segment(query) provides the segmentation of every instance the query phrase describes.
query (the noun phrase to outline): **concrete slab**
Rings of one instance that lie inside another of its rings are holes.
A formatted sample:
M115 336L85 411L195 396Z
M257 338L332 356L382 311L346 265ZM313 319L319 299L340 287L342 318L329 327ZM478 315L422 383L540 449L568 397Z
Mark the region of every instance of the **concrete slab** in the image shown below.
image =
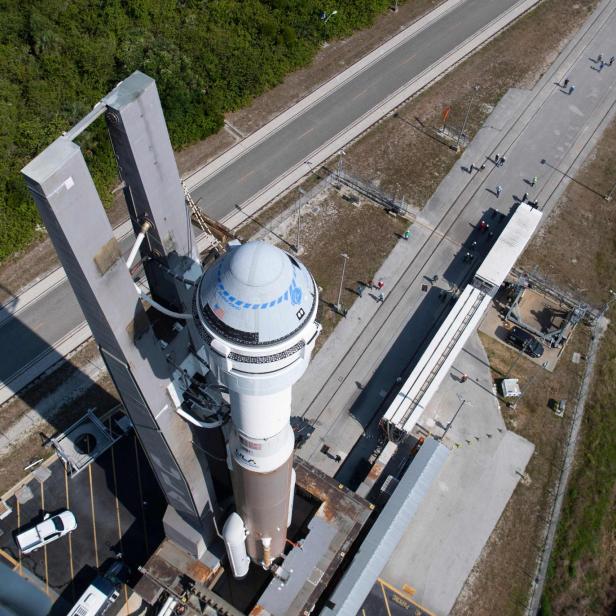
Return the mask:
M21 506L33 499L33 494L32 490L28 485L24 485L15 493L15 497L17 501Z
M515 434L507 431L492 386L486 354L476 333L468 342L455 364L452 373L428 407L423 421L424 427L452 448L452 452L407 530L398 549L382 572L381 578L397 588L412 587L416 591L412 598L436 614L448 614L471 570L520 479L534 449L532 444ZM470 378L462 384L458 377L464 371Z
M41 483L44 483L52 474L49 468L45 466L42 466L33 471L32 475L35 479Z

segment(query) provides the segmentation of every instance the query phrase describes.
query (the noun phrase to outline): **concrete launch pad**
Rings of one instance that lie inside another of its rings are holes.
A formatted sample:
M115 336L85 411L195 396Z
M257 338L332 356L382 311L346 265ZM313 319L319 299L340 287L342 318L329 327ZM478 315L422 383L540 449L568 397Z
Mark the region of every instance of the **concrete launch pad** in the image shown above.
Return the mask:
M280 616L310 612L319 601L335 573L340 573L341 565L371 514L373 505L301 459L296 459L295 466L297 478L293 521L289 530L289 548L282 563L275 574L253 566L244 580L235 580L231 574L212 560L212 567L193 559L173 546L169 541L164 541L144 567L147 573L136 586L136 592L152 605L159 601L163 593L180 596L185 595L190 602L200 602L209 606L211 613L243 614Z

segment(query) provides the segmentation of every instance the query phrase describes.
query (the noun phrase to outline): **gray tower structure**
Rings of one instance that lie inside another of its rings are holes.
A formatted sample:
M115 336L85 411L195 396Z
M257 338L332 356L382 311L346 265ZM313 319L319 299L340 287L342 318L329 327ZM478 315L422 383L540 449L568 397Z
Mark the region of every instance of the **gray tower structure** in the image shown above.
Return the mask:
M212 479L202 444L203 434L214 431L194 429L178 415L190 378L207 373L201 340L190 317L194 283L202 273L193 242L192 230L155 83L138 71L117 86L79 124L48 147L22 170L63 266L129 416L169 504L165 520L166 535L199 559L214 535ZM130 218L138 240L132 252L139 248L152 297L148 297L134 282L95 187L80 148L72 141L103 113L106 118L124 187ZM170 315L170 326L164 344L153 329L147 303Z

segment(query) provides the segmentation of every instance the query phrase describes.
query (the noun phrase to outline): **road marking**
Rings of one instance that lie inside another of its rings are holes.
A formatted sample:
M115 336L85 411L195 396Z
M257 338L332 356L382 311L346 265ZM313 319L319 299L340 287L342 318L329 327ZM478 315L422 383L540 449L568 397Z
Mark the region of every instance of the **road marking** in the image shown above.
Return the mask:
M71 582L74 578L74 567L73 563L72 542L72 533L68 533L69 559L69 564ZM67 468L68 467L64 466L65 474L64 472L65 482L65 494L66 506L67 510L70 510L70 504L68 482L68 475ZM73 601L76 600L74 584L71 584L71 592Z
M388 616L392 616L389 606L385 590L385 586L379 578L379 583L380 583L383 596L385 605L387 612Z
M255 171L257 170L253 169L247 173L239 178L239 182L243 182L244 181L248 178L255 173Z
M149 548L147 536L146 518L145 515L143 493L139 460L137 444L137 438L135 433L134 436L134 448L135 454L139 494L140 503L142 518L143 530L144 542L146 553L146 555L149 554Z
M43 545L44 553L44 561L45 583L45 593L49 596L48 570L48 562L47 545ZM44 486L43 482L39 482L40 487L41 499L41 510L45 511Z
M431 616L435 616L435 614L418 603L411 598L408 593L402 591L398 589L384 580L380 578L378 578L379 583L393 592L419 609L423 611L426 615Z
M93 535L94 539L95 561L97 569L99 568L98 548L97 543L96 523L93 491L92 468L91 463L88 467L89 482L90 494L90 500L92 517Z
M7 552L0 548L0 555L13 565L13 569L19 568L20 564L17 560L16 560L9 554Z
M302 138L311 132L316 128L314 126L310 128L303 133L297 138L298 140Z
M20 513L20 505L19 500L16 499L17 524L17 528L21 528ZM21 558L21 549L18 548L19 573L21 577L22 575L23 577L23 572Z

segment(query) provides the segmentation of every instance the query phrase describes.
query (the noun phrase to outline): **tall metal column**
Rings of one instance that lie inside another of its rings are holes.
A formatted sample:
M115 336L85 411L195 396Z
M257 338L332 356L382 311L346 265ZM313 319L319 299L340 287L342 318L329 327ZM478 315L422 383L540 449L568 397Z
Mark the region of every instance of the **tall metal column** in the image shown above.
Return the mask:
M80 149L67 135L58 139L22 170L60 259L120 395L167 500L177 515L173 539L198 558L214 535L211 477L206 456L193 445L191 429L175 412L177 396L172 379L173 370L166 360L131 278ZM188 255L181 252L186 246L176 225L186 227L185 209L180 220L165 226L165 216L150 208L161 238L161 245L152 242L152 250L163 250L181 259Z

